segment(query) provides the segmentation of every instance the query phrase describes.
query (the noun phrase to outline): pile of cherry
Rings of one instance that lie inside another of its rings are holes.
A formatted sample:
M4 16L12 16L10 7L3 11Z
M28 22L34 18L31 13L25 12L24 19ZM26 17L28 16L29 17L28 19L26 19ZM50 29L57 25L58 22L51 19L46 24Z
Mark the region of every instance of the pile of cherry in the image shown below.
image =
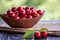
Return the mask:
M46 32L45 30L41 32L37 31L34 33L34 37L38 39L41 38L46 38L48 35L47 30Z
M30 18L34 18L42 15L43 13L43 11L41 10L35 10L35 8L33 7L30 8L28 7L23 8L25 7L14 7L12 8L7 11L7 15L12 18L18 19L23 18L21 19Z

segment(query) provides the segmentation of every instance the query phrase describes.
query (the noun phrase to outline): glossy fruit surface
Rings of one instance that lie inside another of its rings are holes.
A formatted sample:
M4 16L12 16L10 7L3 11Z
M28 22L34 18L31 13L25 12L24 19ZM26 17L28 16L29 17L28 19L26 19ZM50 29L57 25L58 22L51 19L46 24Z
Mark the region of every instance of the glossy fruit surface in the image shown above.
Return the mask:
M28 8L30 7L13 7L7 11L7 15L12 18L14 18L14 16L19 16L15 18L19 19L20 18L24 19L29 18L33 18L38 17L43 14L43 11L41 10L37 10L37 11L33 8L35 7Z
M48 35L48 33L46 31L42 31L41 33L42 37L47 37Z
M38 10L37 13L41 15L42 13L43 15L43 11L42 10Z
M36 39L37 38L40 38L41 37L41 33L38 31L36 31L34 35Z

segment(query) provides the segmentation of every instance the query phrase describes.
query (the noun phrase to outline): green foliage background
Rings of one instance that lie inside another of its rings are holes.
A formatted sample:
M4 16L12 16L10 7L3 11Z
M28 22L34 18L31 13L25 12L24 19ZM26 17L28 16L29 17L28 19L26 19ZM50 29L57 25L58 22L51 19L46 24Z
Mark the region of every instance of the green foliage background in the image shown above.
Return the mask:
M33 6L37 9L40 9L45 10L45 13L42 19L40 20L60 20L60 0L0 0L0 14L6 13L6 11L10 8L14 6L23 6L21 7L29 6L29 7Z

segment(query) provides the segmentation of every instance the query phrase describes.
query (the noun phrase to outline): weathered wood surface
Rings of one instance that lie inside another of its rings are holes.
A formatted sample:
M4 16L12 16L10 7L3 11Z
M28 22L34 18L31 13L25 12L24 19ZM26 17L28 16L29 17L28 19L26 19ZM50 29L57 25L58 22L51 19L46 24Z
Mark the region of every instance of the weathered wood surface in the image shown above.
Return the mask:
M27 29L38 30L43 27L46 28L48 28L50 30L54 30L59 31L60 29L60 21L43 21L39 22L34 26L31 28L29 28ZM5 27L7 28L5 29L17 29L15 30L24 29L25 30L27 28L12 28L5 23L4 21L0 21L0 27L6 28Z

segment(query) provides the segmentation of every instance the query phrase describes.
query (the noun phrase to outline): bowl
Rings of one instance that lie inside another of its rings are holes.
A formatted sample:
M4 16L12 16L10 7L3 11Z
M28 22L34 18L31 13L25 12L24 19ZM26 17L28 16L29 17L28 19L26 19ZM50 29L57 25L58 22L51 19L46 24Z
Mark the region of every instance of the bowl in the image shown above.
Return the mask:
M42 18L43 14L38 17L33 18L29 19L30 18L22 19L17 19L11 18L6 15L0 15L1 17L10 27L15 28L31 28L32 27Z

